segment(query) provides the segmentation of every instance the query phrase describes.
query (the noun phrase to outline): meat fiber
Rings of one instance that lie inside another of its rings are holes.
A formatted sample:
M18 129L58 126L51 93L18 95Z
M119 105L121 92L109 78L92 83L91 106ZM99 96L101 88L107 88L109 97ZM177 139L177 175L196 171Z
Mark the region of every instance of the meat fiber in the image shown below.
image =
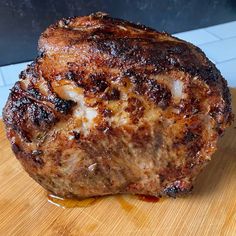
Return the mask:
M63 19L52 25L39 38L39 57L20 74L20 78L11 90L9 97L3 112L3 117L8 137L15 155L29 175L47 190L59 196L80 198L122 193L141 194L157 196L164 195L173 196L190 191L196 177L209 161L216 148L217 140L233 119L230 94L225 80L215 66L200 49L191 44L165 33L161 33L147 27L112 18L103 13L98 13L87 16Z

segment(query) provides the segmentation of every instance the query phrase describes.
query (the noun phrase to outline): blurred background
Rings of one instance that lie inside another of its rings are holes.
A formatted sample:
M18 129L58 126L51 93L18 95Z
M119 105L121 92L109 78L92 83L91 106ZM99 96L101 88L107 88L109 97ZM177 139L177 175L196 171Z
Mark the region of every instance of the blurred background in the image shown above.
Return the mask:
M236 20L236 0L144 0L59 0L55 1L51 0L44 1L36 0L0 0L0 65L5 65L32 60L37 54L37 41L40 34L46 27L62 17L86 15L98 11L103 11L108 13L114 17L122 18L128 20L141 23L159 30L160 31L166 31L170 33L176 33Z

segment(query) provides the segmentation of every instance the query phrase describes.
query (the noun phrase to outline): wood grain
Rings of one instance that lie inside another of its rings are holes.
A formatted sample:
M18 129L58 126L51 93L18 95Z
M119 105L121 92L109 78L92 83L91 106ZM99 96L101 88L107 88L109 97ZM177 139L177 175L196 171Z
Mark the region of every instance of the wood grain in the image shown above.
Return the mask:
M47 201L46 192L25 173L11 151L8 141L6 140L2 122L0 122L0 235L18 235L22 236L43 235L146 235L229 235L236 235L236 122L229 128L219 143L218 149L209 165L201 174L198 179L192 194L184 198L170 199L163 199L159 202L155 203L148 203L131 196L118 196L108 197L101 199L95 204L86 208L80 208L62 209L51 204ZM231 90L233 97L234 114L236 111L236 90Z

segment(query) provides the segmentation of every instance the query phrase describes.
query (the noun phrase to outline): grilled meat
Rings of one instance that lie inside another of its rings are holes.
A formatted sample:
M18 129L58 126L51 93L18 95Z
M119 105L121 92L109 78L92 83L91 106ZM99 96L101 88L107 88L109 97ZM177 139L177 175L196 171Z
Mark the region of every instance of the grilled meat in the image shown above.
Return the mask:
M190 191L197 175L209 161L216 148L218 138L232 121L231 100L227 83L215 66L200 49L191 44L171 36L166 33L161 33L149 28L122 20L114 19L101 12L87 16L63 19L48 28L39 38L39 57L20 74L20 80L13 86L3 113L3 117L6 127L7 135L17 158L32 178L49 191L63 197L86 197L122 193L141 194L157 196L162 195L174 196Z

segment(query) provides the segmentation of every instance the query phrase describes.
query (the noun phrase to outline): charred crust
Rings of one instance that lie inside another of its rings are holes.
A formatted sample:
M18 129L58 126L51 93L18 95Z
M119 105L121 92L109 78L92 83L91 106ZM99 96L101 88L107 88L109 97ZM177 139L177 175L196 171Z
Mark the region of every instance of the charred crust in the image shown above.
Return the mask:
M175 69L177 71L182 71L205 82L208 85L213 89L222 86L217 92L222 95L225 101L225 113L224 117L226 121L231 122L233 118L230 103L230 96L226 83L213 63L208 60L203 52L198 48L190 44L176 38L173 40L159 40L160 37L172 38L166 33L160 33L154 30L141 25L137 25L123 20L115 19L99 13L95 13L82 19L81 24L82 28L85 24L89 27L99 24L100 27L91 28L91 30L84 30L79 36L71 35L75 38L71 45L78 44L82 41L89 43L91 51L97 51L96 56L90 58L101 66L127 68L136 72L137 81L135 87L136 92L141 95L145 95L153 102L164 109L169 106L171 94L168 90L161 85L154 85L152 81L146 82L151 74L157 74ZM67 74L68 79L76 81L78 86L84 87L84 96L94 96L105 91L109 85L108 80L109 75L105 75L103 79L86 78L85 75L81 76L81 67L86 62L68 67L75 70ZM75 18L67 18L58 22L64 27L68 27L73 30L73 23ZM50 30L54 31L58 25L55 25L47 30L47 36L42 35L41 39L50 37ZM146 66L154 67L151 71L145 70ZM199 112L198 108L194 107L194 113ZM68 62L68 65L77 64L74 62ZM146 78L139 79L145 74ZM103 55L105 54L107 59L104 60ZM124 31L123 27L129 29ZM134 31L134 35L129 32ZM95 74L95 78L100 76ZM115 26L122 26L116 28Z
M74 131L73 132L73 133L75 140L79 141L81 136L80 132Z
M36 64L35 60L34 62L30 63L32 64L27 65L27 68L20 73L19 78L22 80L26 79L28 77L32 77L30 78L37 79L39 76L38 72L39 71L35 70Z
M63 19L49 28L42 34L39 45L41 53L39 58L20 74L20 82L13 87L4 111L3 117L6 124L13 151L29 173L50 190L57 188L58 192L62 189L63 196L72 196L78 186L84 185L79 191L93 190L102 186L101 193L113 193L126 190L132 193L143 191L153 194L161 193L173 197L191 191L191 183L197 173L208 160L204 155L212 154L217 137L233 119L230 94L226 82L212 63L207 59L202 51L190 44L146 27L115 19L97 13L88 17ZM63 99L66 95L59 86L73 87L80 97L84 91L84 104L81 108L92 107L100 113L88 125L78 128L86 118L81 111L82 119L73 119L75 102ZM179 78L184 84L184 98L178 102L172 94L171 82ZM74 154L66 150L75 148L75 155L82 155L83 160L78 167L76 161L72 163L73 169L69 177L65 175L67 162ZM205 126L197 125L204 122L205 115L209 119L210 131L203 131ZM88 171L89 162L96 160L97 167L94 172ZM115 188L117 175L122 187ZM144 166L149 160L154 164L153 168ZM123 111L119 112L119 106L125 110L125 122L123 122ZM102 179L99 183L93 184L100 174ZM62 121L54 130L53 127L60 119ZM118 117L121 113L121 119L112 119ZM124 178L124 184L118 177ZM112 172L116 173L113 181ZM114 160L118 165L113 167ZM36 170L45 167L44 171ZM63 180L68 177L69 183ZM152 178L154 174L160 178ZM142 181L144 174L147 178ZM150 121L147 116L151 114ZM150 107L150 112L145 113ZM126 119L128 114L131 119ZM119 163L119 158L124 159ZM57 182L57 177L62 179ZM89 132L83 132L88 128Z
M33 150L31 154L31 158L35 166L39 167L37 168L42 168L45 164L45 163L41 156L43 155L43 151L41 150Z
M120 91L116 88L113 88L109 89L104 93L102 97L104 100L109 100L107 101L112 100L119 100L120 98Z
M44 168L42 167L46 164L45 163L41 157L39 156L32 156L32 161L35 163L33 164L39 168Z
M28 107L27 109L29 121L31 121L33 125L34 125L42 130L46 130L56 123L57 120L54 114L49 110L45 107L36 103L31 103Z
M131 70L125 71L125 75L130 77L130 81L133 83L134 87L134 91L138 94L142 95L146 95L149 100L154 103L158 106L164 109L168 107L171 101L171 97L172 97L170 90L168 89L166 85L158 83L158 82L152 79L150 79L146 78L147 74L143 77Z
M77 76L76 75L73 71L69 71L65 74L65 78L69 80L75 81Z
M102 19L106 18L109 19L113 19L109 17L108 13L102 12L95 12L97 13L93 13L89 15L89 17L101 19L102 17Z
M193 159L197 159L197 155L202 148L203 146L202 142L199 139L197 140L191 144L192 145L187 146L188 154L187 158L191 160L193 157Z
M20 152L22 151L19 145L15 143L14 142L11 146L14 153L16 155Z
M41 150L33 150L31 155L34 156L38 156L43 155L43 151Z
M222 91L223 89L222 93L224 101L225 101L224 114L225 121L230 125L234 120L234 114L232 112L231 100L231 96L228 86L227 81L222 78L221 77L222 85Z
M65 100L58 97L53 97L51 100L52 103L54 104L57 111L63 114L67 114L69 113L71 109L76 103L70 100Z
M190 142L192 142L199 138L200 136L199 134L195 133L190 130L187 131L187 133L186 131L182 140L182 144L186 145L187 144Z
M15 153L17 158L22 162L24 163L32 169L37 168L35 169L40 169L44 167L45 163L43 159L43 152L40 150L35 150L31 152L27 152L22 150L16 152L13 150Z
M89 75L89 88L88 88L91 92L96 93L104 92L107 87L108 87L108 83L107 82L104 74L93 74Z
M58 27L64 28L62 27L67 28L71 22L75 17L67 17L69 18L64 18L58 21L58 24L57 22Z
M187 100L183 99L182 100L179 104L177 108L179 109L180 113L185 114L186 119L187 118L200 112L201 110L199 98L198 100L196 97L191 97L194 96L194 93L189 96L192 96L188 99Z
M183 192L180 188L179 186L173 186L175 185L168 187L165 189L164 190L164 194L165 194L170 197L176 198L176 196Z
M157 105L164 109L169 105L171 100L171 96L172 96L170 91L165 85L159 84L156 82L152 80L149 80L148 87L147 95L149 99L155 103Z
M41 100L42 100L42 95L39 91L39 90L30 86L29 85L27 92L29 95L36 99Z
M164 194L165 194L170 197L176 198L176 197L180 192L181 194L181 189L179 187L173 186L169 186L171 187L166 187L168 188L164 189Z
M107 108L101 110L101 114L105 117L111 117L112 115L112 111L109 109L105 109Z
M4 109L4 113L3 118L7 126L11 126L13 130L17 131L26 142L31 142L32 137L31 133L36 129L38 130L45 131L52 127L58 120L56 116L52 110L48 107L42 103L39 103L39 101L35 101L29 93L25 93L21 88L18 81L13 88L9 96L9 99Z
M69 71L66 75L66 79L74 81L78 87L80 87L84 89L84 95L87 96L95 95L103 93L107 88L109 85L109 84L106 80L106 76L103 74L99 73L91 74L86 77L82 74L84 74L83 71L77 72Z
M216 128L216 132L217 132L219 136L223 136L224 132L224 129L218 126Z
M179 195L183 195L190 192L191 190L192 192L192 185L190 185L190 184L180 180L179 182L178 180L176 181L171 185L165 188L163 192L164 192L164 194L170 197L176 198Z

